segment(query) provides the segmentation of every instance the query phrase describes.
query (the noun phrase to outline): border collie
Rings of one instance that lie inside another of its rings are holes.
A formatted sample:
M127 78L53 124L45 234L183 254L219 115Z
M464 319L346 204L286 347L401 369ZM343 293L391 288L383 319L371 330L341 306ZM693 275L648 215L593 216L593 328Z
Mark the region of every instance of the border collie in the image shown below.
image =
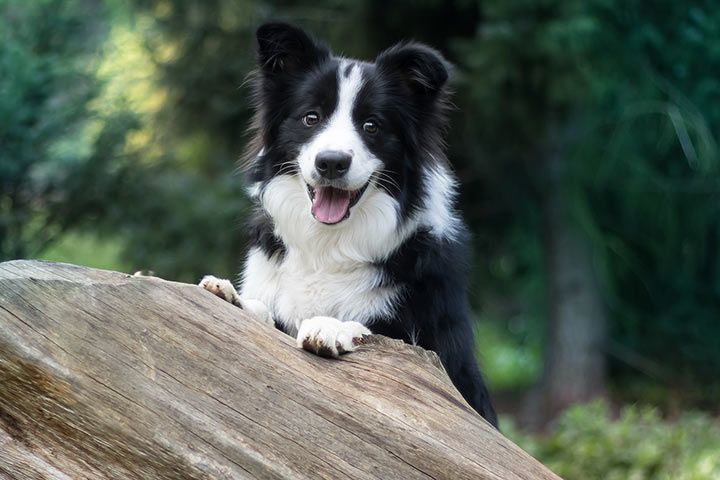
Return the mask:
M238 294L229 281L207 276L200 285L297 338L298 346L322 356L334 357L353 350L370 332L402 340L437 352L452 381L471 406L495 427L496 415L476 361L466 291L466 228L455 207L456 181L445 154L444 136L447 126L449 64L433 49L419 43L401 43L381 53L372 63L336 56L297 27L281 23L269 23L256 30L259 66L254 83L254 137L247 156L250 195L258 205L251 227L251 241Z

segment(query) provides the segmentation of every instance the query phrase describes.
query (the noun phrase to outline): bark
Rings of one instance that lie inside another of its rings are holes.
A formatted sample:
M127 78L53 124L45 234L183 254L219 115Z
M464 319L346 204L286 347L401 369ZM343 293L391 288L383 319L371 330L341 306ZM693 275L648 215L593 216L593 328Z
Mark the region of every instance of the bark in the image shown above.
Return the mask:
M593 255L587 237L582 234L572 220L567 199L563 194L563 181L562 160L559 154L553 154L547 161L546 167L550 179L543 203L544 241L548 295L548 338L546 343L545 370L542 387L542 401L545 419L551 419L558 413L573 404L587 401L605 394L606 366L604 347L606 336L607 320L600 287L593 262Z
M293 338L245 316L241 310L195 286L66 265L24 261L0 263L0 479L120 479L341 478L364 479L547 479L558 478L477 416L452 385L434 353L382 337L373 337L360 349L337 360L324 359L295 348Z

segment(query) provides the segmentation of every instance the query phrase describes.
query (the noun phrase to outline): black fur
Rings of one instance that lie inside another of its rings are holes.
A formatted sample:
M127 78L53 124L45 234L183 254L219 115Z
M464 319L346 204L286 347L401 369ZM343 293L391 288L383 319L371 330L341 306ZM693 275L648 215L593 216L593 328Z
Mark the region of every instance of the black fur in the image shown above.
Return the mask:
M424 231L420 231L404 243L382 266L386 274L386 284L394 284L402 288L404 296L397 306L395 316L391 319L378 319L369 324L373 332L419 345L438 354L452 381L471 406L487 420L497 428L497 418L474 354L474 337L469 317L469 309L466 292L466 232L462 232L457 241L441 241Z
M380 126L380 134L362 138L369 150L384 163L385 177L377 179L377 184L398 201L401 219L405 221L422 207L426 192L420 173L432 162L446 163L444 137L447 125L449 65L438 52L422 44L408 43L396 46L380 54L374 63L357 62L362 66L364 84L356 98L352 116L357 125L372 117ZM459 233L450 239L442 239L424 230L417 231L388 257L375 263L383 273L383 287L391 285L400 289L403 296L389 315L365 321L373 332L415 343L438 353L451 379L470 405L493 425L497 427L497 418L475 358L473 336L466 291L467 233L463 225L458 224ZM322 119L330 117L337 106L339 60L331 55L326 47L314 41L300 29L284 24L276 23L262 26L257 33L259 70L256 74L254 93L256 141L247 156L253 160L248 175L251 182L260 184L261 188L280 173L297 173L299 167L292 162L304 144L312 138L313 130L302 127L301 119L308 110L317 111ZM254 219L251 233L253 246L260 247L268 258L285 255L285 244L274 234L272 218L260 212ZM341 74L347 76L351 70L348 66Z
M282 240L274 232L272 219L264 212L258 209L250 221L249 237L251 246L260 247L266 257L271 258L275 257L280 262L285 254L286 248Z

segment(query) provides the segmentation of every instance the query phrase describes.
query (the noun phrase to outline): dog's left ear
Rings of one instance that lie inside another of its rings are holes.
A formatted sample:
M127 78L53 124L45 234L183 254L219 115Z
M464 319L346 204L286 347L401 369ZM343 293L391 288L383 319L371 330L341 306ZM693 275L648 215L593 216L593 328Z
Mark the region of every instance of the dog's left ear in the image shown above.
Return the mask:
M376 60L376 66L381 72L396 78L407 86L411 93L428 96L434 96L441 92L446 85L450 75L451 66L439 52L423 44L417 43L410 43L406 44L399 44L381 53Z
M267 23L259 27L256 33L258 62L261 70L267 73L296 73L307 70L316 65L329 56L329 50L324 46L317 43L306 33L302 29L286 23L277 22L275 23Z

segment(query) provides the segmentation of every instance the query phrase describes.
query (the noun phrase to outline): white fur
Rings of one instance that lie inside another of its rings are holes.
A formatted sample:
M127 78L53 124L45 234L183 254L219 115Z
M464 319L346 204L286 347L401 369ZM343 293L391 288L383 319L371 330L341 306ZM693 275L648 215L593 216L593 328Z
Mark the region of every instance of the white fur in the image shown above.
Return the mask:
M247 193L250 198L255 199L260 195L262 185L261 182L255 182L247 187L246 190Z
M415 217L402 224L399 219L397 202L383 190L370 185L361 199L352 209L350 217L338 225L325 225L315 220L311 213L311 203L302 179L291 175L280 175L267 183L261 194L261 204L274 221L276 234L285 243L286 251L284 257L268 259L260 249L254 249L249 252L242 278L242 297L261 300L290 333L297 332L303 320L317 316L329 316L344 320L368 324L370 319L386 318L392 315L395 301L401 292L391 287L380 287L383 273L374 265L386 259L420 226L428 227L431 233L440 237L453 237L460 222L451 207L454 194L454 180L441 166L426 171L424 177L429 189L423 208Z
M368 150L359 133L358 128L353 122L352 112L356 97L363 84L362 69L356 65L352 67L347 77L343 76L347 65L347 61L342 61L338 69L338 82L339 86L338 103L336 108L319 133L314 136L312 140L301 148L298 158L300 169L305 182L313 187L317 185L319 176L315 168L315 158L321 152L329 150L342 151L350 154L352 158L350 168L345 177L346 189L355 190L362 188L368 181L371 175L382 166L382 162L378 159Z
M338 225L325 225L314 219L311 213L311 203L302 179L289 175L281 175L271 180L262 191L261 199L264 208L274 221L276 235L282 239L286 247L285 255L281 258L268 259L260 249L252 249L249 253L243 274L242 291L244 297L257 298L266 304L288 332L297 332L303 320L317 316L330 316L344 320L366 323L372 317L386 317L392 313L394 302L400 292L391 287L379 288L383 273L373 264L386 258L406 237L399 225L397 202L383 191L371 185L357 204L352 208L350 217Z
M298 331L297 340L298 347L305 348L318 354L322 350L328 351L333 357L337 357L341 353L349 352L356 348L354 339L361 339L363 336L371 334L370 330L358 322L349 321L341 322L335 318L322 316L318 316L305 320Z
M254 297L267 305L276 319L282 321L285 330L292 334L298 331L306 319L318 316L330 316L347 321L353 321L366 324L369 318L383 318L392 313L394 302L400 292L393 287L377 287L381 279L381 272L371 264L331 264L318 268L314 268L304 260L304 256L299 250L289 249L282 261L267 258L260 249L251 249L243 275L243 296Z
M297 332L303 320L317 316L330 316L344 320L367 323L369 319L387 317L392 314L394 303L400 292L392 287L381 287L382 273L375 263L386 259L413 231L399 223L397 202L383 191L371 185L357 204L352 208L350 217L337 225L325 225L312 218L310 200L302 180L296 176L281 175L268 182L261 194L262 205L274 221L276 235L283 240L287 250L283 257L268 259L258 247L249 252L242 279L242 297L256 298L268 305L275 318L283 322L287 332Z
M423 204L424 209L419 213L419 223L430 228L430 232L439 237L452 239L456 237L460 224L460 220L453 207L457 190L457 181L447 170L443 165L437 163L431 167L426 168L423 174L423 180L426 190L426 194Z
M267 325L274 327L274 320L266 304L259 300L248 298L239 297L241 306L249 315Z

